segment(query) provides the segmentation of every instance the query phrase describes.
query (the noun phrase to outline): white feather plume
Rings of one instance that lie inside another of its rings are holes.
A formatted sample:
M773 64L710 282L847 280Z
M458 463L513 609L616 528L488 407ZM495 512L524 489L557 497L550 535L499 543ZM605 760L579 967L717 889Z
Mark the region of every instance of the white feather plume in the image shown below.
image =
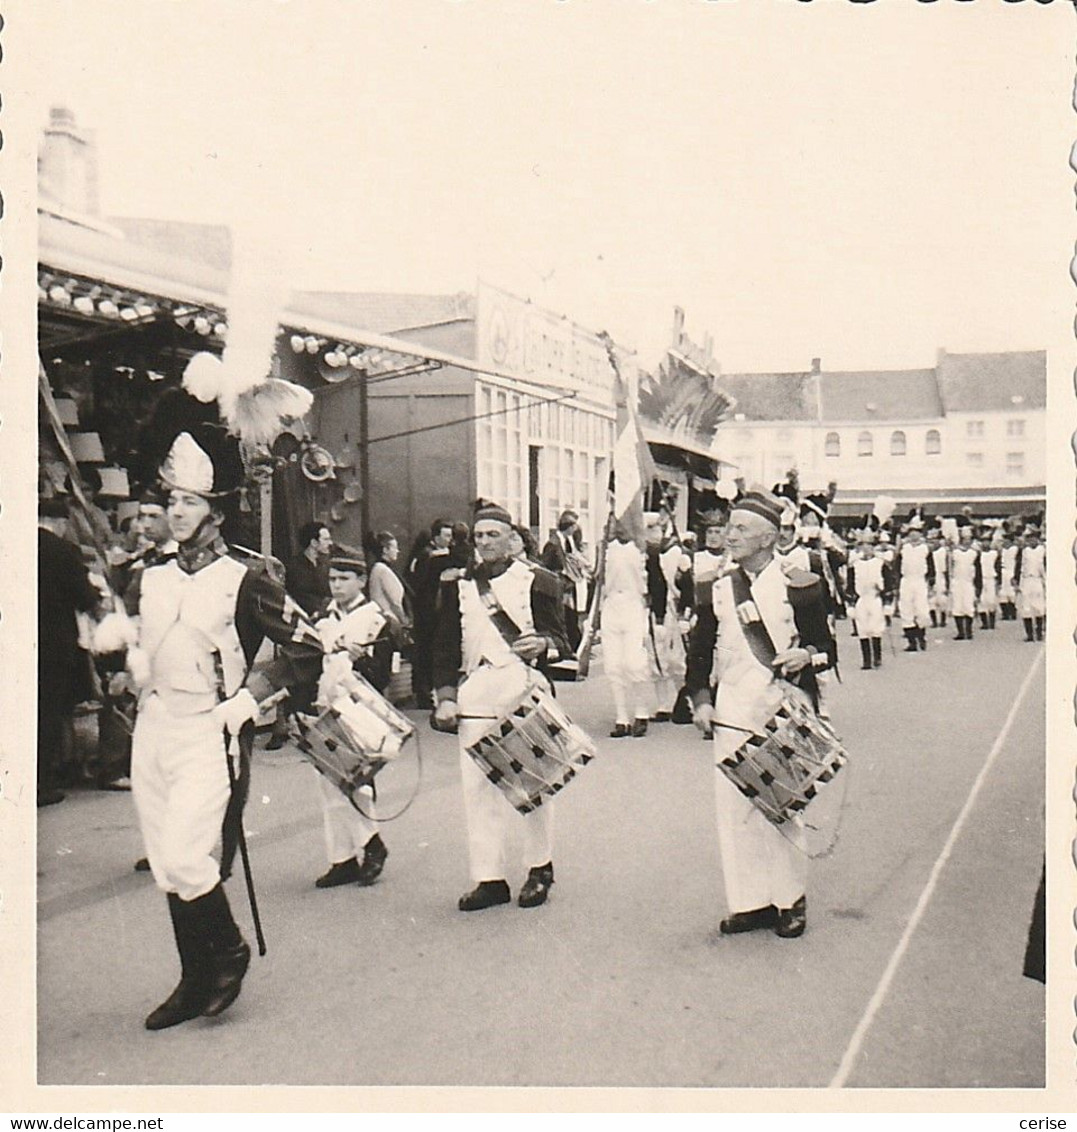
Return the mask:
M188 393L202 403L206 404L220 397L222 392L224 375L222 362L216 355L206 352L201 352L194 355L185 368L182 380L182 386Z
M304 417L313 405L313 394L302 386L277 378L270 378L237 395L222 397L221 410L232 434L255 446L268 446L276 440L289 421Z

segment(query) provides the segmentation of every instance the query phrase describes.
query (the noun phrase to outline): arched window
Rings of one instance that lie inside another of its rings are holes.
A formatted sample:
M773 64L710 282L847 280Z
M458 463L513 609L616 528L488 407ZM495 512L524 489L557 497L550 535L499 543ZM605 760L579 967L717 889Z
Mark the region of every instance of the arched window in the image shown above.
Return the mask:
M890 454L893 456L902 456L906 455L907 445L905 432L901 430L896 430L891 434L890 445Z
M857 455L861 457L865 456L869 457L873 455L873 437L871 432L867 431L863 431L858 435L857 444Z
M934 428L927 431L925 439L925 455L937 455L941 453L941 439L940 432Z
M841 453L840 435L836 432L828 432L825 439L825 457L839 457Z

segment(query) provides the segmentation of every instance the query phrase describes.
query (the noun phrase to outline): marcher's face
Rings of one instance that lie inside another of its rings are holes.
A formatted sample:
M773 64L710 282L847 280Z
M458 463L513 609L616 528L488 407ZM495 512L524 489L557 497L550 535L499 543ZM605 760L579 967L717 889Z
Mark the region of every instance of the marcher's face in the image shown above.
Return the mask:
M438 530L434 537L434 546L439 549L443 549L450 546L452 539L452 527L443 527Z
M754 512L734 510L726 529L725 546L731 557L738 562L748 559L765 549L773 548L778 536L778 530L771 522Z
M355 571L330 568L329 575L329 587L332 598L340 605L349 605L359 597L363 590L366 579L365 573L359 573Z
M399 555L399 547L396 540L391 540L385 546L383 550L383 558L388 564L396 561Z
M316 539L315 546L317 553L327 555L331 551L333 542L331 532L326 528L321 528Z
M648 546L653 547L657 546L662 542L663 536L663 528L661 519L651 519L646 522L645 531L645 539Z
M509 541L510 553L512 557L519 558L525 557L526 548L522 536L515 530L509 534Z
M722 528L718 527L708 527L704 534L706 548L713 551L721 550L724 542L724 532Z
M476 523L474 530L474 539L477 552L484 562L496 562L509 558L511 554L511 537L513 532L511 527L497 520L484 519Z
M158 505L150 505L140 507L137 530L148 539L156 543L162 542L169 536L169 522L164 508Z
M177 490L170 492L167 516L168 525L172 536L178 543L184 543L193 537L199 530L202 524L210 515L212 511L210 503L202 497L196 494Z
M784 549L789 548L795 541L796 533L794 525L783 524L780 529L779 534L778 545Z

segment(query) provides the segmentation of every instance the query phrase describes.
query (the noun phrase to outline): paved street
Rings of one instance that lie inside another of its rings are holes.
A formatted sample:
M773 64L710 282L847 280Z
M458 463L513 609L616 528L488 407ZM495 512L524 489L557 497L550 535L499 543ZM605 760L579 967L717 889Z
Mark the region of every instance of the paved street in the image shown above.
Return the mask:
M558 686L565 706L599 741L599 756L558 799L557 880L548 905L531 911L505 906L469 916L455 911L456 898L468 886L455 739L421 729L424 783L414 807L383 831L391 853L382 881L372 889L314 890L313 880L325 867L314 774L291 750L258 754L247 823L270 953L254 961L241 998L224 1016L148 1035L141 1020L171 989L178 975L165 901L131 865L142 852L130 795L80 791L39 814L39 1081L44 1084L194 1083L701 1086L826 1086L834 1077L963 807L1031 671L1031 681L916 929L848 1066L848 1087L1043 1085L1044 989L1021 975L1027 925L1041 866L1043 835L1044 701L1043 646L1024 643L1019 622L958 644L951 629L930 630L927 654L906 656L898 626L880 672L863 673L846 621L840 628L844 683L833 694L833 717L849 748L843 820L834 853L811 866L806 936L786 942L768 933L722 938L715 931L724 908L716 842L709 751L693 728L661 725L644 740L610 741L609 695L600 673L585 684ZM239 875L228 888L244 931L251 923Z

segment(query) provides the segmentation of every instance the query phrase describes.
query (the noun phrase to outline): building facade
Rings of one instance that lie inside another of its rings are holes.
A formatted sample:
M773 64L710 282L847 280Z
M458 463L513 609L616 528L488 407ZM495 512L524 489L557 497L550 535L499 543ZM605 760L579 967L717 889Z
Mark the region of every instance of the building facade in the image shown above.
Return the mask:
M746 480L772 485L796 468L802 485L812 490L836 481L839 489L834 513L863 513L880 494L894 497L901 504L922 503L929 513L950 512L966 505L983 514L1005 514L1044 506L1046 477L1046 351L955 354L940 350L933 368L890 371L824 371L818 359L803 373L723 374L721 383L735 401L733 416L718 429L720 451Z

